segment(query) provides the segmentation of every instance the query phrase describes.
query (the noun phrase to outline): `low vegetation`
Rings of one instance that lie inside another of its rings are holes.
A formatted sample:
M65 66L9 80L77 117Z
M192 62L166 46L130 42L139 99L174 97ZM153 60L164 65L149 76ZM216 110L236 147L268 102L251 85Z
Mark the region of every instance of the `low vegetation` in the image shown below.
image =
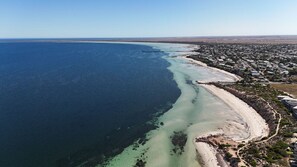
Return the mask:
M226 90L230 89L238 91L237 93L241 92L245 96L240 96L241 99L249 104L250 100L252 100L252 107L259 113L263 117L268 110L265 110L264 103L259 103L261 98L268 104L278 113L281 115L282 119L280 125L279 133L275 136L267 140L268 138L263 139L259 142L249 143L247 147L240 151L240 153L245 161L249 163L252 166L273 166L277 165L282 166L289 166L289 159L292 154L289 149L290 140L293 136L293 133L297 132L297 124L291 113L285 107L276 97L284 93L274 88L274 86L259 84L253 84L239 83L231 85L222 85ZM275 132L275 128L278 122L276 117L274 120L270 120L271 127L274 127L270 134L272 136ZM237 147L244 147L242 145Z

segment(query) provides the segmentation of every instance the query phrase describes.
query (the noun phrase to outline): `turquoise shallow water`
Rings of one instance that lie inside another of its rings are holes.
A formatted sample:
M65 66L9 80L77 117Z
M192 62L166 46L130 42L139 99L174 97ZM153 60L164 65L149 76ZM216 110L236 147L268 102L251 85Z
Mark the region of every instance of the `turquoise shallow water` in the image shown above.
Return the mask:
M158 121L164 125L155 130L150 131L147 135L147 142L136 148L134 144L126 148L125 151L113 158L107 166L117 167L118 166L122 166L129 167L135 165L138 159L146 162L146 166L151 167L195 167L200 166L197 160L197 156L194 144L194 138L205 133L216 130L231 116L231 109L220 100L201 87L192 83L196 80L216 80L229 81L233 79L216 71L194 65L185 60L181 55L188 54L189 50L188 45L172 44L147 44L149 45L169 53L169 55L162 57L170 63L170 67L168 69L173 73L175 81L181 91L181 94L176 102L170 110L158 118ZM184 151L180 154L173 151L175 147L172 143L172 137L175 132L180 132L180 131L187 135L187 140L184 147Z

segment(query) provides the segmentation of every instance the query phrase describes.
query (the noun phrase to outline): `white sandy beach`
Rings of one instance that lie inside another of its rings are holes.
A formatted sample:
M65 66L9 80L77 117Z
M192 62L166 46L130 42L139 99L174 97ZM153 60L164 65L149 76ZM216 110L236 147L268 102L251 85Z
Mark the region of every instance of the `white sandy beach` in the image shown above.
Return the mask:
M253 140L261 139L263 137L268 136L269 132L269 129L267 124L263 118L251 107L247 104L232 94L224 90L213 85L201 85L214 95L218 97L224 102L231 107L233 111L237 113L243 120L247 125L246 130L248 130L249 134L250 135L246 137L238 135L234 136L229 135L232 135L232 132L228 135L234 139L236 140L234 141L243 141L247 142Z
M260 139L269 135L269 129L267 124L263 118L251 107L247 104L232 94L228 92L213 85L202 84L201 86L218 98L231 108L234 113L234 118L230 118L220 130L221 132L210 132L205 136L221 133L225 136L235 141L240 142L248 142L254 140ZM200 142L194 142L196 148L204 162L203 166L210 167L217 167L219 163L217 157L217 153L216 149L212 146L206 143ZM226 71L217 68L211 67L204 63L193 59L181 56L190 63L199 66L218 72L233 80L234 82L238 81L242 79L241 77ZM204 80L201 82L212 82L221 81L218 79L213 79L211 80ZM227 166L227 164L220 163L220 166ZM197 136L198 138L203 136Z
M204 142L196 142L196 137L193 142L195 146L197 151L198 151L199 155L202 160L200 161L203 161L201 165L203 166L220 167L218 160L216 156L218 152L217 152L215 148L209 144ZM223 135L224 133L224 131L222 129L217 131L211 132L209 132L205 134L198 136L201 137L206 137L212 135Z
M208 144L203 142L196 142L195 144L199 153L199 155L200 155L202 159L204 164L202 164L202 165L214 167L219 167L219 163L216 157L217 152L215 148Z
M237 118L230 118L221 129L223 135L235 141L240 142L248 142L254 140L260 139L269 135L269 129L267 124L263 118L251 107L247 104L232 94L228 92L213 85L201 84L201 86L218 98L231 108L234 113L234 116L237 115ZM216 156L217 152L213 147L206 143L198 142L194 144L196 148L204 162L203 166L210 167L217 167L219 163ZM241 77L223 70L212 67L208 67L206 63L182 56L190 63L192 63L198 66L204 67L209 69L220 73L227 76L227 77L232 78L234 82L241 80ZM220 81L219 79L217 80L211 79L213 80L204 80L199 82L213 82ZM214 134L214 132L209 132L208 135ZM198 138L203 136L197 136ZM219 164L224 166L224 164Z
M251 107L247 104L232 94L224 90L213 85L208 85L204 84L200 85L211 93L219 98L231 108L233 112L237 114L242 120L242 122L232 121L226 122L226 125L222 129L225 136L235 141L240 142L245 141L243 142L248 142L254 140L260 139L269 135L269 129L267 124L263 118ZM195 146L205 163L204 166L209 167L216 167L218 162L216 156L217 152L213 147L206 143L197 142ZM213 133L210 132L209 135ZM200 137L202 136L197 136Z

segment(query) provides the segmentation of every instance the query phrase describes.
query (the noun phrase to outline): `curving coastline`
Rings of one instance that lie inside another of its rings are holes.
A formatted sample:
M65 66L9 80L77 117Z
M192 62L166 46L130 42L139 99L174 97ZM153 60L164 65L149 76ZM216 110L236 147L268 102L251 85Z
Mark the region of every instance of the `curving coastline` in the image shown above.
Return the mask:
M233 120L230 117L230 120L226 121L224 125L216 131L212 131L202 135L198 136L194 139L194 143L197 151L199 155L200 162L202 166L210 167L217 166L229 166L224 160L223 155L219 153L215 147L210 144L206 142L197 142L197 139L210 136L217 135L222 136L224 139L229 140L234 141L237 146L241 143L247 143L251 141L255 141L268 136L269 134L269 126L265 121L253 108L243 101L237 97L225 90L217 87L213 85L205 84L199 84L199 85L218 98L230 107L237 119ZM208 66L204 63L190 58L186 56L181 57L192 64L206 68L213 71L218 72L224 75L232 80L233 82L240 81L242 78L236 75L223 70ZM225 80L216 79L212 78L211 80L199 80L199 82L224 82ZM194 44L191 51L195 50L196 46ZM243 162L239 162L243 165ZM236 152L233 153L236 154Z
M218 98L231 108L233 112L237 114L240 118L241 122L236 121L232 121L226 122L224 126L217 131L211 132L198 137L194 140L196 148L202 159L202 166L209 167L217 167L228 166L227 162L222 161L222 156L215 147L209 143L209 139L199 141L199 139L210 137L217 135L224 138L223 140L231 139L232 141L237 142L237 146L241 143L247 143L251 141L255 141L268 136L270 131L268 125L265 121L253 108L243 101L234 95L225 90L215 86L216 85L206 84L209 82L220 82L220 80L209 80L207 81L196 81L199 85ZM204 63L187 57L185 57L188 61L202 67L208 68L212 70L217 71L232 78L234 82L241 80L241 77L223 70L208 66ZM244 165L242 161L240 165Z
M254 109L244 102L232 94L224 90L213 85L204 84L203 87L226 103L227 105L231 107L234 112L239 115L242 120L242 122L231 121L225 124L221 131L222 131L221 135L226 139L230 139L236 142L236 148L240 144L249 142L259 140L265 137L268 137L269 133L269 129L268 125L265 121ZM217 160L217 164L220 164L217 166L226 166L221 164L217 159L217 150L213 149L213 146L209 145L208 143L202 142L196 142L196 149L201 153L205 152L205 149L212 150L212 154L211 154L213 161ZM214 166L212 162L206 161L205 166L210 167ZM210 159L208 156L204 156L205 159ZM213 135L211 132L208 136ZM198 139L202 137L199 135ZM203 147L202 143L204 144L204 149ZM208 145L207 148L205 145Z
M240 81L242 78L239 76L223 70L213 67L211 67L204 63L200 61L196 60L193 59L186 56L184 58L194 64L200 66L211 69L211 70L216 71L228 76L234 80L235 81Z
M163 124L159 128L148 133L145 143L138 146L132 145L124 150L121 154L111 159L107 166L135 166L135 162L144 162L146 167L167 166L173 167L184 166L190 167L205 166L209 167L216 166L228 166L219 150L208 142L201 142L196 139L212 137L214 135L219 135L221 140L232 141L238 143L246 142L267 136L269 132L269 129L263 118L252 108L238 98L226 91L215 86L203 84L197 84L196 81L209 82L232 82L240 80L238 76L222 70L206 66L200 62L185 57L192 54L196 46L185 44L177 44L137 43L140 44L155 47L169 54L164 57L171 65L168 69L172 72L179 88L181 91L181 95L171 109L158 118L158 122ZM177 149L171 140L175 132L181 132L187 135L187 141L182 147L182 151L177 154L173 151Z

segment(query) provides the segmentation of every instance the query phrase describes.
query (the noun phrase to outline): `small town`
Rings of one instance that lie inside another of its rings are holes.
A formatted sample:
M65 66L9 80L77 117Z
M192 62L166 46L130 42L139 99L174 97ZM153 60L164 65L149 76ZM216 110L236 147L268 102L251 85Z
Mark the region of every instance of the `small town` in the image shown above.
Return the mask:
M210 66L219 68L241 76L244 80L249 81L253 81L265 83L270 81L275 82L296 82L296 77L293 76L297 73L297 45L275 44L276 45L262 44L202 44L195 50L197 54L188 57L198 60L207 64Z

